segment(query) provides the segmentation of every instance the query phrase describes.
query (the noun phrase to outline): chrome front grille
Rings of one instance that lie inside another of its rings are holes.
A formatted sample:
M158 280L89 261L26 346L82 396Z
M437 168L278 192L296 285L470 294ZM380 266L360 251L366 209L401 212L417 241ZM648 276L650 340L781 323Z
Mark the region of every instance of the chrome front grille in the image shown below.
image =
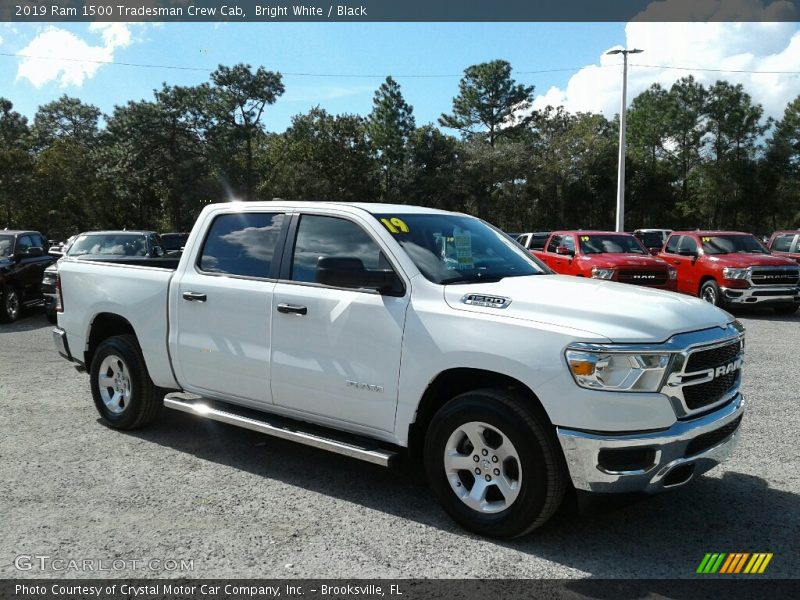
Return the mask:
M749 270L749 280L754 286L767 285L796 285L800 283L800 268L791 266L780 266L776 267L751 267Z
M671 368L662 392L671 398L680 417L687 416L710 409L726 402L735 396L741 383L741 368L744 344L742 335L715 344L691 348L675 355Z

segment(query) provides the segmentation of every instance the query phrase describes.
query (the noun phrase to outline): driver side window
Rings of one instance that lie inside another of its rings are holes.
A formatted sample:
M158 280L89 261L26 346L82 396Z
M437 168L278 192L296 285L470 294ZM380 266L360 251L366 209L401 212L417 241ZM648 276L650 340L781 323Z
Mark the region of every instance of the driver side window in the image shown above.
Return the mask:
M303 282L316 282L316 274L317 264L320 258L342 257L357 258L362 262L365 269L370 270L385 268L389 266L382 254L379 246L363 229L354 222L341 218L316 215L302 215L299 223L292 262L291 280Z
M682 236L678 248L679 252L697 252L697 244L693 237L687 236Z

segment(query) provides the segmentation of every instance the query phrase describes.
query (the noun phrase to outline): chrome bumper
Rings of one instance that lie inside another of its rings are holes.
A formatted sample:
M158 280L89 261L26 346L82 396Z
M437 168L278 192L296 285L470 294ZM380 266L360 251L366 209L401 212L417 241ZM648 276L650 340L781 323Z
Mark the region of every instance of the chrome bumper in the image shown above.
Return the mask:
M54 345L58 353L64 358L72 362L74 360L71 354L67 340L66 333L65 331L59 328L54 328L52 332Z
M697 453L687 455L690 442L705 434L714 432L739 419L744 414L744 399L739 393L733 401L715 412L690 421L679 421L667 430L647 433L618 435L588 433L557 427L557 433L569 470L572 481L576 489L594 492L611 493L641 492L654 493L681 486L697 475L706 472L720 463L730 455L737 444L740 428L736 428L730 435ZM613 470L603 465L600 455L601 451L642 451L637 454L651 457L650 464L631 470Z
M727 304L785 303L796 303L800 304L800 287L784 286L753 286L745 289L721 287L720 289Z

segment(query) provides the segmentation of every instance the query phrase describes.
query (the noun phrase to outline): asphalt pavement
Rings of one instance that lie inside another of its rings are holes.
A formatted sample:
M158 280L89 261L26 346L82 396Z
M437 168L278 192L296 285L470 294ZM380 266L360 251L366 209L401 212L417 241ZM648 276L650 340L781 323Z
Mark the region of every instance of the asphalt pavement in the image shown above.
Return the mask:
M41 311L32 310L16 323L0 328L0 577L131 577L512 578L691 578L706 552L774 552L765 577L796 577L800 566L800 436L800 315L781 318L766 310L737 314L747 329L747 354L743 389L748 405L738 448L730 461L678 490L658 496L614 499L583 506L570 503L545 527L524 538L504 543L463 532L434 502L421 477L410 467L391 470L168 410L156 424L139 432L120 433L104 426L93 407L87 375L78 373L54 352L49 325Z

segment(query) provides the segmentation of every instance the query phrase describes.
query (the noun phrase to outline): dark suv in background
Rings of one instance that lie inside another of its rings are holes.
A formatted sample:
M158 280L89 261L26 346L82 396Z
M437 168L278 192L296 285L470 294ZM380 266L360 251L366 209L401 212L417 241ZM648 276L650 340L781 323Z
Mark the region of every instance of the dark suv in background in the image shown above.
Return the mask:
M0 323L14 322L19 316L23 307L41 304L43 300L41 285L44 270L56 259L47 254L47 243L43 235L36 231L24 231L0 230Z

